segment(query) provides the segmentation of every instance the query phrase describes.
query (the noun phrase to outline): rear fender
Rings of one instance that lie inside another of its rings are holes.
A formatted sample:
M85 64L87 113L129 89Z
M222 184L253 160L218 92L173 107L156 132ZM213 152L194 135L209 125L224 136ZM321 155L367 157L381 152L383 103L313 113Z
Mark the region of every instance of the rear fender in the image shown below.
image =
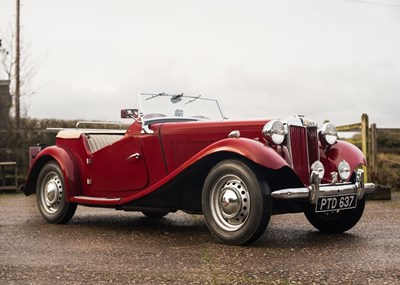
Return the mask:
M59 165L63 174L64 178L66 191L65 195L67 200L76 194L77 188L79 184L78 173L76 166L75 168L76 163L74 161L73 156L68 153L65 149L56 146L52 146L46 148L39 153L35 159L34 163L32 167L29 172L28 177L24 186L23 191L25 195L36 193L36 186L39 174L41 170L46 163L50 161L56 161Z

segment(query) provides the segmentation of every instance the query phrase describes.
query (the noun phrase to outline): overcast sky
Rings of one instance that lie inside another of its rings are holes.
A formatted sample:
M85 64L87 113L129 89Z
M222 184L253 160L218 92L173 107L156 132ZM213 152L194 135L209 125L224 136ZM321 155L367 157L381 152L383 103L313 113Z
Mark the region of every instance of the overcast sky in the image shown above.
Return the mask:
M400 83L400 0L279 0L274 1L258 0L235 1L231 0L142 0L21 0L21 18L23 45L29 45L29 62L41 65L31 83L35 93L29 100L28 116L39 118L119 120L119 109L138 107L136 96L139 92L167 92L218 98L226 116L233 118L246 118L280 116L303 114L319 123L328 118L339 125L358 122L362 113L368 113L371 123L375 122L380 127L399 127ZM6 37L15 20L15 0L0 0L0 38Z

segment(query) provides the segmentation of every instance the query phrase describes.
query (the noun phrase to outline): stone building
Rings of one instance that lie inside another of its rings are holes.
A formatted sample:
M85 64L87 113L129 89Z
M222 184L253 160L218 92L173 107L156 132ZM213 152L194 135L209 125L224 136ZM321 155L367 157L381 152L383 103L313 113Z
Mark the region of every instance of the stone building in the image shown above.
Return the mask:
M0 80L0 129L5 129L9 128L10 121L9 117L9 113L11 106L11 98L9 90L10 81L8 80Z

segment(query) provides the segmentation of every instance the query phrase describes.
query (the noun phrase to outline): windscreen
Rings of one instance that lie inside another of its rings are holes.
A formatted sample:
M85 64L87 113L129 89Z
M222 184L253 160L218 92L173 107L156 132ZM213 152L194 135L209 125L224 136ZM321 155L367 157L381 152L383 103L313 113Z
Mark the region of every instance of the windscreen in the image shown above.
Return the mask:
M161 93L157 94L145 93L139 93L139 100L141 112L145 118L171 117L192 118L211 120L220 120L224 118L218 103L216 99L203 98L201 95L197 96L188 96L181 94L171 94Z

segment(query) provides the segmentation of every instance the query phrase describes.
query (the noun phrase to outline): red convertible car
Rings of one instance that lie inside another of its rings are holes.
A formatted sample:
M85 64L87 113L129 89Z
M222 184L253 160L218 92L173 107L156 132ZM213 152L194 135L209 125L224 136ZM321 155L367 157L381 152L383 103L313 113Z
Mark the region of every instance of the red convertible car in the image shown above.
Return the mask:
M124 118L131 118L132 123L127 130L93 129L60 129L56 137L56 145L43 148L32 160L29 174L23 189L26 195L36 193L38 207L43 218L51 223L66 223L72 218L78 205L113 208L128 211L140 211L148 217L156 218L180 210L188 213L203 214L209 230L220 241L228 244L243 245L252 243L263 234L273 214L303 212L310 223L320 231L331 233L340 233L348 230L357 224L363 213L365 202L365 194L374 191L374 184L365 182L363 168L366 164L363 154L358 148L347 142L338 140L336 129L332 123L326 122L320 126L302 116L284 118L231 121L223 116L217 100L180 94L156 94L140 93L139 98L139 108L122 110L120 115Z

